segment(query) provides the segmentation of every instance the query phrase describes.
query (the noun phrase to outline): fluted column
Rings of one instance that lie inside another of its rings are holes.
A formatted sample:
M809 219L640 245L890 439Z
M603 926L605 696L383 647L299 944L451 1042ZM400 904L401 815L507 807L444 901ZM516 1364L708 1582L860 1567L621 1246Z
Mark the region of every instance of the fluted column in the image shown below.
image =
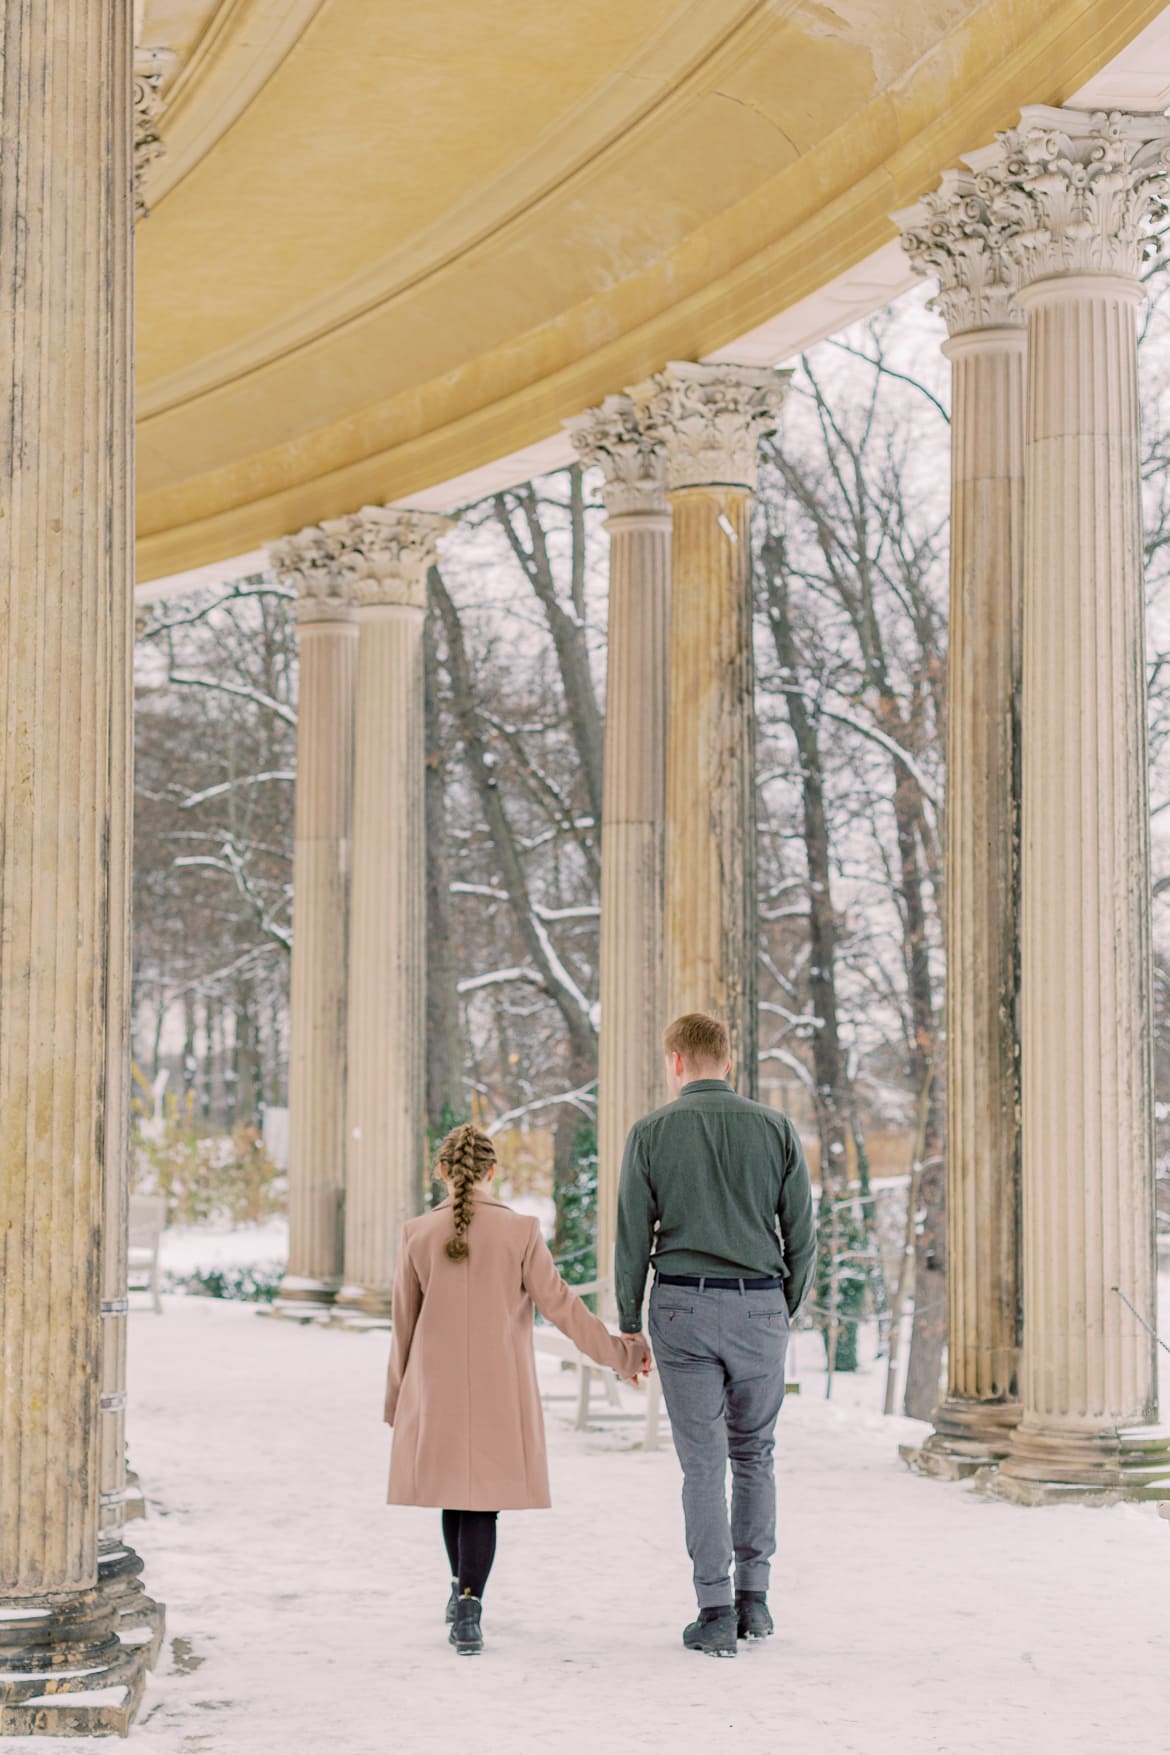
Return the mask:
M0 575L4 715L0 715L0 1127L0 1731L7 1734L125 1731L141 1696L148 1646L123 1646L119 1637L127 1585L140 1564L117 1544L124 1346L120 1228L124 1186L132 615L130 26L127 9L108 0L63 0L49 12L27 0L8 0L0 9L0 71L5 150L0 155L0 271L6 418L0 443L3 563Z
M1086 1494L1170 1494L1170 1449L1156 1419L1150 884L1143 567L1136 339L1143 237L1167 192L1170 122L1158 116L1109 116L1035 108L989 152L971 158L998 218L1011 229L1028 329L1025 550L1023 576L1021 939L1022 1136L1025 1306L1021 1419L998 1477L998 1491L1027 1502Z
M937 274L949 338L943 349L952 363L950 590L947 699L946 926L948 1389L925 1447L904 1447L902 1456L920 1471L957 1479L1004 1455L1019 1413L1020 1277L1020 1195L1017 1044L1019 763L1018 710L1024 475L1024 319L1013 299L1015 272L1002 233L976 189L973 172L949 172L938 191L898 218L912 263L923 274Z
M278 1314L303 1317L332 1302L341 1283L345 1176L346 996L357 630L350 577L353 570L343 540L324 529L312 528L269 549L274 570L296 593L299 668L290 1005L289 1107L289 1264L274 1307Z
M610 546L601 899L601 941L598 1121L598 1271L603 1277L612 1271L620 1165L626 1136L635 1121L666 1099L661 1041L664 1025L662 949L665 765L671 517L665 494L664 453L644 433L630 397L616 396L568 424L579 456L602 469Z
M774 430L789 374L765 369L674 363L637 393L648 431L665 451L668 494L673 513L666 790L664 942L665 1014L704 1009L723 1018L731 1029L733 1077L742 1093L755 1096L758 1086L758 917L754 753L754 665L752 639L750 516L760 436Z
M336 1302L353 1320L384 1321L388 1316L398 1240L403 1222L423 1208L425 1120L425 907L423 627L426 603L426 575L447 520L427 513L368 508L325 528L341 537L356 569L354 590L359 631L355 732L352 880L349 957L346 1208L344 1242L344 1283Z

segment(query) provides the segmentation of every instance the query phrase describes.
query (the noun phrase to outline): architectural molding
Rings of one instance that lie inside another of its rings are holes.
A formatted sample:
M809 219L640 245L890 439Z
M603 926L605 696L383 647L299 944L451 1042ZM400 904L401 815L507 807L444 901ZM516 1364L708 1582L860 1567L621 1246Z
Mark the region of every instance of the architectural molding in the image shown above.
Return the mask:
M133 87L134 147L133 173L136 220L141 220L149 216L150 209L145 198L144 187L149 165L167 151L158 127L164 104L160 90L174 62L174 57L170 49L136 47L134 57Z
M602 404L564 422L579 460L586 466L598 466L603 474L605 504L610 517L636 514L669 515L666 493L666 456L664 446L640 419L638 408L630 394L608 396Z
M920 202L891 216L902 231L902 245L916 274L937 277L940 292L928 303L943 316L951 337L975 330L1025 325L1025 317L1014 300L1019 278L1018 266L1008 246L1013 227L994 216L988 194L980 189L975 173L967 168L945 172L938 189L926 195Z
M754 492L758 475L758 441L774 432L792 373L771 368L675 361L632 392L645 432L665 450L667 487L672 490L716 484L741 486Z
M1160 114L1136 114L1029 106L1022 110L1019 126L999 134L995 146L966 155L978 191L1007 240L1006 247L1017 266L1020 285L1067 274L1104 273L1137 278L1151 247L1150 226L1165 214L1170 180L1170 120Z

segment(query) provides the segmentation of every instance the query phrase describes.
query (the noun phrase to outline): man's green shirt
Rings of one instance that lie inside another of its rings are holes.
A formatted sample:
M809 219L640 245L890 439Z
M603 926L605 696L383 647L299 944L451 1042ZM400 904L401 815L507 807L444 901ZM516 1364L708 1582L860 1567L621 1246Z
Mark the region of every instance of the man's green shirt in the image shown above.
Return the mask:
M677 1100L635 1123L627 1141L621 1173L616 1246L615 1287L622 1331L640 1331L646 1280L651 1264L662 1273L735 1278L781 1277L789 1310L794 1315L809 1288L816 1257L816 1226L808 1168L797 1132L787 1116L740 1096L724 1080L696 1080L685 1086Z

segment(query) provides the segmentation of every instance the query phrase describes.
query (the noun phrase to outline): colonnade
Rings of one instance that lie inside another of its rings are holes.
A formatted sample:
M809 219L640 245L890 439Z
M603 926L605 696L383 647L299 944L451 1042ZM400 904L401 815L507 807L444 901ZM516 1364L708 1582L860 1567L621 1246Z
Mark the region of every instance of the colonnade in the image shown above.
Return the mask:
M1033 109L899 220L914 266L937 279L953 376L947 879L949 1382L928 1441L907 1455L921 1471L954 1476L983 1471L995 1491L1017 1498L1170 1491L1170 1452L1156 1423L1148 824L1135 312L1146 224L1167 184L1170 122ZM757 932L749 520L759 435L775 429L789 374L749 367L678 362L567 423L579 458L601 469L610 536L609 667L602 861L599 1262L611 1259L621 1147L631 1122L664 1099L659 1032L669 1015L702 1007L728 1018L738 1087L755 1093ZM292 1259L280 1300L286 1308L324 1302L383 1318L399 1222L421 1197L423 961L421 623L425 566L441 523L407 511L371 510L275 547L276 565L297 583L305 669L298 787L292 1091ZM358 725L352 824L347 817L350 725ZM353 878L346 951L346 849L353 839Z
M1109 115L1035 107L900 220L914 266L938 277L954 372L947 837L949 1385L929 1441L908 1460L932 1474L980 1473L989 1490L1021 1502L1170 1493L1170 1435L1157 1425L1148 757L1136 316L1146 235L1170 187L1170 122L1161 115Z
M295 828L290 1070L290 1258L276 1303L277 1312L304 1318L333 1310L351 1323L384 1322L389 1314L396 1249L403 1222L421 1209L424 1190L425 951L424 716L423 641L427 573L448 520L434 514L371 507L271 545L270 560L279 577L295 589L300 673Z
M901 220L912 261L938 280L954 377L947 891L950 1385L915 1465L934 1472L984 1471L990 1487L1017 1500L1170 1493L1170 1443L1156 1422L1148 812L1136 331L1143 239L1168 186L1170 121L1034 109ZM162 1626L122 1542L131 670L130 275L130 41L125 10L105 0L58 0L69 26L49 32L32 17L6 40L0 207L25 217L0 232L11 346L3 598L9 692L0 730L4 1148L0 1416L0 1730L124 1730ZM579 456L601 466L611 534L610 649L603 860L600 1249L609 1258L620 1147L630 1120L662 1099L658 1031L671 1012L707 1006L730 1020L739 1086L754 1090L756 929L749 519L758 437L776 425L786 373L681 362L570 423ZM374 506L273 545L272 564L295 587L301 656L292 991L290 1266L278 1302L287 1312L386 1320L399 1226L423 1201L425 958L422 648L426 578L445 519Z

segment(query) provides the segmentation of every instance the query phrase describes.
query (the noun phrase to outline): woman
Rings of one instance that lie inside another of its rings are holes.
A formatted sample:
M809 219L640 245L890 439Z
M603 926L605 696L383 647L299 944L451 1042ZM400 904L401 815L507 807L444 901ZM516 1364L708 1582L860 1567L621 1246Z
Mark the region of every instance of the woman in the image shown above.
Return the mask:
M495 1555L497 1514L500 1510L548 1508L550 1501L544 1431L532 1338L534 1306L594 1361L635 1382L650 1366L643 1342L613 1336L561 1279L536 1222L495 1201L491 1188L497 1168L492 1140L475 1126L465 1124L449 1133L439 1148L439 1170L451 1193L441 1205L404 1226L393 1298L393 1336L384 1417L394 1429L389 1503L440 1508L453 1585L447 1612L451 1642L462 1655L482 1651L482 1597Z

